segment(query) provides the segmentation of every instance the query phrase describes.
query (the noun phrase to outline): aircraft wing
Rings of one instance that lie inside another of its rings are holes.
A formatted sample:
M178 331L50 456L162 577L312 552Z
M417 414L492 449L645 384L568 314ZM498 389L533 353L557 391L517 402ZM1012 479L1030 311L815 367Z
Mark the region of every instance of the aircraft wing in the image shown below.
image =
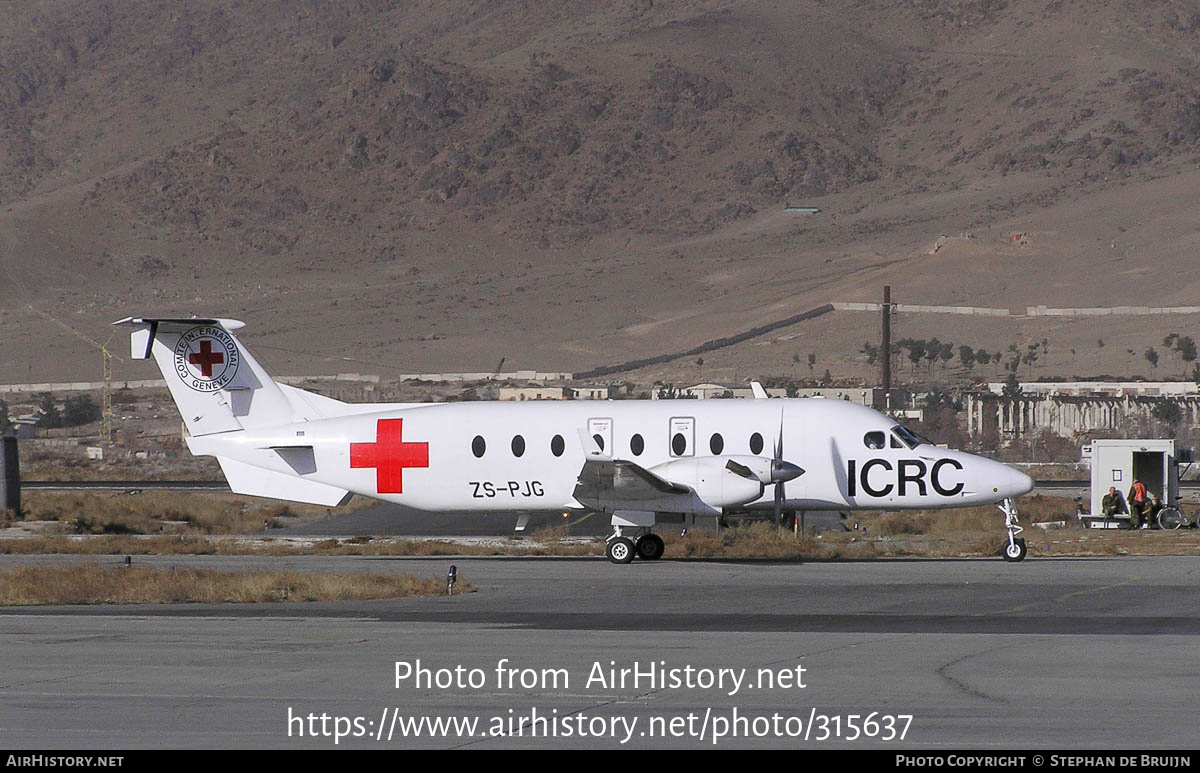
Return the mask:
M667 480L631 461L615 459L587 459L580 472L574 494L575 499L591 506L600 506L604 503L620 502L631 506L639 502L656 503L672 497L689 496L692 492L691 488Z

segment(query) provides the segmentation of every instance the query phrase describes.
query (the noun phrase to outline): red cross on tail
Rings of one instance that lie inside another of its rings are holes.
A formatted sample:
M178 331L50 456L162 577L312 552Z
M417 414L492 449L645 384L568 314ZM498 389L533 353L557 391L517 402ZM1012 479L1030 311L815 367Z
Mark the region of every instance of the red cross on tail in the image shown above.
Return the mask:
M212 341L207 339L202 339L199 343L199 352L188 353L188 363L200 366L201 374L205 377L210 379L213 375L213 365L224 363L224 355L220 352L214 352L212 349Z
M377 493L403 493L403 469L408 468L425 468L429 467L428 442L406 442L402 440L403 419L379 419L377 423L377 443L350 443L350 468L377 468Z

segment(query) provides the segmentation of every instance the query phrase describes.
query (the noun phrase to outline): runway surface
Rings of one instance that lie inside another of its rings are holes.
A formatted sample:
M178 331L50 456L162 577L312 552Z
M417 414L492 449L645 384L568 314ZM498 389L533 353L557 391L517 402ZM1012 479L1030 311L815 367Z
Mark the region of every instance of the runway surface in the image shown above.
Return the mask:
M1200 740L1194 709L1200 670L1200 562L1195 557L1032 559L1013 566L994 559L798 563L675 561L614 566L601 559L286 557L134 557L138 564L225 568L266 565L309 570L381 571L443 576L452 562L480 591L463 596L346 603L35 608L0 608L3 661L0 732L10 746L47 748L236 747L333 747L333 736L312 736L321 716L359 718L363 737L341 738L339 745L391 748L442 747L668 748L711 747L721 720L780 717L762 737L717 738L716 748L853 746L1002 748L1196 747ZM741 688L730 686L587 683L594 669L631 668L636 664L696 674L746 670ZM419 661L428 669L480 669L481 687L395 685L395 663ZM474 733L400 738L391 711L401 718L478 718ZM870 713L913 716L903 740L881 741L882 728L850 742L848 717L861 734ZM497 684L497 662L506 658L505 668L564 669L557 684ZM85 560L73 557L4 556L0 567ZM795 673L803 665L804 688L755 682L766 674ZM533 712L560 723L558 737L531 737ZM523 735L489 736L488 730L520 727ZM119 572L118 557L100 558Z

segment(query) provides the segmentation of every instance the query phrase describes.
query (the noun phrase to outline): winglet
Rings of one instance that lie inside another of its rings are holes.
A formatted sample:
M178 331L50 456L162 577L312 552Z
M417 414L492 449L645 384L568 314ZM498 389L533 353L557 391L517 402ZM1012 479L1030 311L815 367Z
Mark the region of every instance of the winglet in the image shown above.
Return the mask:
M751 381L750 385L754 399L767 399L769 396L759 381Z

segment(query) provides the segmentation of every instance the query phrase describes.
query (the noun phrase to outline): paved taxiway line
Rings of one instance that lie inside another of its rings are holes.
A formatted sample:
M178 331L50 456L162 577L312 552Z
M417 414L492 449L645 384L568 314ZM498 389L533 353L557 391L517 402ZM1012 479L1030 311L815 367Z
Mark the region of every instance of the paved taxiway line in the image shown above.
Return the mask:
M904 747L1196 746L1200 727L1168 718L1190 716L1194 707L1200 562L1194 557L1029 560L1013 566L994 559L787 563L757 562L666 562L618 567L596 559L538 559L175 556L134 558L137 563L218 568L268 565L275 568L367 570L442 576L451 562L481 590L465 596L350 603L0 609L4 662L0 699L0 734L17 746L112 748L151 746L332 746L332 738L287 738L287 711L372 718L393 705L409 715L502 717L532 710L642 720L704 711L840 715L878 711L914 715ZM718 689L584 688L591 667L611 661L714 668L807 667L807 688L744 690L732 696ZM393 663L418 658L435 669L461 666L492 672L501 657L520 667L567 669L568 689L394 689ZM542 745L609 748L621 745L611 738L555 739L508 738L393 739L391 747ZM697 739L634 738L628 745L662 748L701 745ZM723 746L806 746L800 739L728 739ZM0 567L79 560L74 557L5 556ZM342 744L388 746L387 742L343 739Z

